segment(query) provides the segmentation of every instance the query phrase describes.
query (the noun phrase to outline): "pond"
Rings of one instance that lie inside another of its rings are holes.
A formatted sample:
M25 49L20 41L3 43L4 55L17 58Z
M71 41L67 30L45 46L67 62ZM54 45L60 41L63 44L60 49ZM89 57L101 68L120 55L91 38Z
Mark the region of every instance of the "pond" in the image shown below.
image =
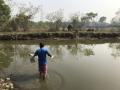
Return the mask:
M39 48L38 45L38 41L26 41L28 42L22 41L17 41L19 42L13 41L9 42L5 41L1 41L3 42L0 42L0 77L10 76L11 78L15 83L17 88L21 90L119 90L120 88L120 43L104 42L100 41L95 41L92 43L87 43L83 41L48 41L50 42L45 41L46 45L45 47L49 49L49 50L55 57L52 59L48 57L48 78L44 81L39 79L38 70L37 57L35 58L36 62L32 63L30 62L30 58L29 54L34 52L35 50Z

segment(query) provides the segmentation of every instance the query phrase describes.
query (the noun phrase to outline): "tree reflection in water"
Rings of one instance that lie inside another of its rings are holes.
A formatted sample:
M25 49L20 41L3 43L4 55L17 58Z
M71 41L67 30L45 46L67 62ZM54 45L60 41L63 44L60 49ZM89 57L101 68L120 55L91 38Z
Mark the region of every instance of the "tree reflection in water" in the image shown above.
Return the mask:
M88 56L94 55L93 47L95 46L91 45L87 45L87 46L80 44L77 44L73 45L68 45L67 48L71 53L73 55L77 55L79 53L81 54L79 55Z
M116 58L119 57L120 57L120 43L110 43L109 46L112 50L112 51L111 55Z
M14 55L14 49L13 45L5 44L0 44L0 68L7 68L13 60L13 58L12 58Z
M12 56L13 58L14 55L14 46L9 44L0 44L0 77L6 77L7 76L5 71L4 70L4 69L9 67L10 64L13 60Z
M5 76L6 72L6 70L4 69L6 69L10 66L11 62L15 62L17 59L18 61L18 57L21 57L19 59L25 60L28 60L29 56L28 58L28 54L32 51L31 50L30 46L26 45L11 44L3 43L1 44L0 45L0 76Z
M26 60L29 58L29 54L31 53L31 49L30 45L16 45L15 49L16 55L19 55L21 59Z
M49 49L50 51L55 57L54 59L57 61L59 59L63 60L62 59L64 54L63 52L63 49L64 45L50 45Z
M74 56L77 56L75 55L80 54L82 56L89 56L94 55L94 50L93 52L94 45L89 44L91 45L87 45L75 43L75 44L61 45L50 45L50 47L49 47L51 52L56 56L58 57L56 58L61 58L66 54L64 53L70 52L68 53Z
M20 59L24 60L28 60L29 58L28 54L31 53L32 49L31 51L31 47L30 45L18 44L9 44L4 43L0 44L0 68L8 67L10 64L15 58L16 57L20 57ZM80 43L77 43L73 44L60 44L54 45L56 44L50 45L48 45L49 48L53 55L57 56L56 59L59 58L61 58L62 60L62 58L66 52L69 52L70 54L76 56L74 55L81 54L79 55L83 56L81 55L86 56L94 55L94 50L93 52L94 45L88 44L90 45L78 44ZM116 48L119 49L119 47Z

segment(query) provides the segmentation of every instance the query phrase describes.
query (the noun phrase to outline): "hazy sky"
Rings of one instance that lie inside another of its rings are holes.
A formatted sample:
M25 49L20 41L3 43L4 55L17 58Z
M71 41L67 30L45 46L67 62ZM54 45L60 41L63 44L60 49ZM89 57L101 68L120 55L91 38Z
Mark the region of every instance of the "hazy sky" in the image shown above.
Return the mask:
M23 4L25 3L25 4L29 5L30 2L33 6L37 6L41 5L43 10L43 15L44 17L47 13L61 9L65 10L64 11L64 15L66 18L70 16L71 13L80 12L81 14L89 12L92 12L90 11L98 13L98 19L101 16L106 16L108 18L107 21L110 21L112 17L116 16L115 15L115 12L118 11L119 7L120 9L120 0L14 0L15 2ZM40 19L40 17L38 14L36 17L36 21L38 19Z

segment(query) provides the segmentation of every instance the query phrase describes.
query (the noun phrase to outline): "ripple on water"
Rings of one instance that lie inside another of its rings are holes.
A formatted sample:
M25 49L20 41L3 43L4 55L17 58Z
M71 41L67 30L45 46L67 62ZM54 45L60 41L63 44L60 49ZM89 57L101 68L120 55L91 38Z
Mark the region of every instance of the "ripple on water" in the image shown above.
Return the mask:
M48 78L44 81L39 79L39 75L37 74L29 75L25 74L27 75L13 75L12 78L14 81L17 87L22 88L22 90L61 90L62 88L63 86L64 88L65 82L63 76L58 72L53 70L49 70L48 74Z

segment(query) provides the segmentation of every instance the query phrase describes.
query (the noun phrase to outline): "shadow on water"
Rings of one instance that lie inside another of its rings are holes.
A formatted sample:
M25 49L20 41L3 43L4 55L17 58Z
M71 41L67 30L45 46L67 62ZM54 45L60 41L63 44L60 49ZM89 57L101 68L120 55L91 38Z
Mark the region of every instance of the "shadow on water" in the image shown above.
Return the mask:
M31 74L23 74L19 75L21 74L17 75L18 74L14 75L11 75L11 78L14 82L17 89L15 90L60 90L64 87L65 83L64 77L59 73L58 72L53 70L49 70L48 74L48 78L45 80L43 80L39 78L39 74L38 73L34 74L29 75Z

